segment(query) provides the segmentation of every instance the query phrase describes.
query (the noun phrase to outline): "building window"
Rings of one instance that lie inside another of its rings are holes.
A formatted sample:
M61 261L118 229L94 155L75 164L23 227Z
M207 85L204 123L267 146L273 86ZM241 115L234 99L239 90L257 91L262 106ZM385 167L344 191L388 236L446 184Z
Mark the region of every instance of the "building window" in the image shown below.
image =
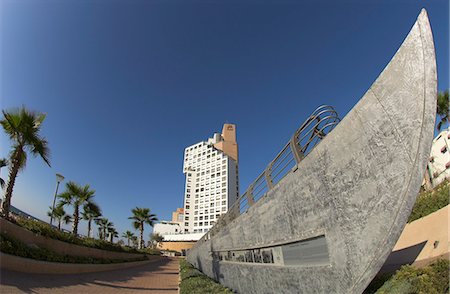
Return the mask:
M185 226L189 226L189 223L187 222L185 222Z
M447 151L447 147L445 146L441 148L441 153L443 153L443 154Z

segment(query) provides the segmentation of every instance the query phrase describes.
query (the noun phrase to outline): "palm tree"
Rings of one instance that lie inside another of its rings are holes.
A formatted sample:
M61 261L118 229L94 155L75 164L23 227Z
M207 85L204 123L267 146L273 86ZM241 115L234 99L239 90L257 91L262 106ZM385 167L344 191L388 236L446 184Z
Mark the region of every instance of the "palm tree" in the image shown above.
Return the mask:
M437 125L437 130L440 131L442 127L445 123L449 122L449 91L448 89L443 92L439 92L438 94L437 101L437 113L441 118Z
M112 227L108 229L109 236L110 238L110 242L113 243L113 239L114 237L118 237L119 235L118 236L118 231L113 227Z
M14 184L18 173L25 168L27 157L27 151L31 153L34 156L40 156L46 164L50 166L49 157L49 152L48 143L45 138L40 135L41 126L46 116L45 114L29 111L23 105L22 108L9 111L3 110L4 119L0 120L0 122L6 134L12 142L12 149L10 153L9 164L9 177L4 198L2 202L2 208L1 213L5 218L9 219L9 213Z
M96 229L98 229L98 237L101 241L102 240L104 239L103 234L103 230L100 226Z
M130 246L130 240L135 236L132 232L127 230L127 231L122 234L122 238L128 239L127 240L127 246Z
M144 229L144 223L148 224L153 227L154 223L154 222L158 220L155 214L151 214L149 208L141 208L135 207L137 208L132 209L133 216L128 218L134 220L133 225L135 229L139 229L140 231L139 249L142 249L144 246L144 241L143 237Z
M2 167L6 167L8 165L8 161L4 158L0 159L0 170ZM1 189L3 189L5 185L5 181L1 178L0 179L0 185Z
M111 222L106 218L101 218L97 220L96 221L96 222L99 227L98 229L99 233L99 238L103 240L105 240L107 236L107 232L113 227L113 223Z
M92 220L94 220L98 219L101 215L101 210L97 204L93 202L89 202L83 205L82 219L89 221L88 222L88 236L90 239L91 235L91 228Z
M65 224L67 224L71 222L71 218L70 216L66 214L62 205L57 205L54 210L50 205L48 213L47 211L47 215L50 217L52 217L57 220L58 220L58 230L62 229L61 228L61 223L63 220Z
M89 185L81 186L73 182L68 182L66 185L66 191L57 196L62 200L60 202L63 206L68 205L73 206L74 211L73 214L73 219L72 234L77 236L78 230L79 216L79 212L80 206L85 205L91 202L93 197L94 197L95 191L90 189Z

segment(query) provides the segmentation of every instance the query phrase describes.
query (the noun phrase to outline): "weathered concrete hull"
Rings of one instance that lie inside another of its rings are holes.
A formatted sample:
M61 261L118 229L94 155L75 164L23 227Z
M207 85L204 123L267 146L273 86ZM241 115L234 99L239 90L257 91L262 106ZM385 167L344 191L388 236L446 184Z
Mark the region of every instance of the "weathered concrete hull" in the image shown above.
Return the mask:
M355 106L333 131L324 138L298 166L297 170L290 173L247 211L222 228L208 240L200 240L188 254L188 260L204 273L240 293L361 293L381 267L401 234L414 203L422 181L432 142L435 119L437 86L435 54L430 25L424 9L403 44L372 86ZM325 236L328 254L327 264L310 262L294 266L282 266L271 264L237 262L213 259L212 252L268 247L303 240L319 236Z

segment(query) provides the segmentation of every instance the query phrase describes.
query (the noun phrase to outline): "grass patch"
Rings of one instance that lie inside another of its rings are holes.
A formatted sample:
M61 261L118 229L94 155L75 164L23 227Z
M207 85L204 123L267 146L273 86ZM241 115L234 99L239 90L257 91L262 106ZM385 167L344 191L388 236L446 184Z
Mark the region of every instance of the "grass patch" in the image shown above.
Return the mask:
M128 259L104 259L100 258L86 257L63 255L57 253L52 251L45 248L41 248L36 246L28 246L24 243L12 237L5 234L0 234L0 251L7 254L44 261L64 263L93 264L106 264L126 262L147 260L147 258L143 256L138 258Z
M440 259L427 266L419 269L409 265L403 266L375 292L368 292L366 293L388 294L403 294L418 293L434 294L449 293L449 278L450 262L444 259Z
M450 184L448 180L446 180L431 191L425 191L420 193L417 198L408 221L408 223L423 217L432 213L448 205L449 203L450 188Z
M233 293L233 291L229 289L224 287L208 277L199 271L184 259L180 259L180 275L181 279L180 288L180 294L200 294L209 293L214 294L229 293Z
M58 240L65 242L88 247L111 251L133 253L146 253L130 247L125 247L102 240L95 239L91 238L80 238L76 237L70 233L64 232L56 229L46 223L20 217L18 217L10 221L28 230L45 237Z

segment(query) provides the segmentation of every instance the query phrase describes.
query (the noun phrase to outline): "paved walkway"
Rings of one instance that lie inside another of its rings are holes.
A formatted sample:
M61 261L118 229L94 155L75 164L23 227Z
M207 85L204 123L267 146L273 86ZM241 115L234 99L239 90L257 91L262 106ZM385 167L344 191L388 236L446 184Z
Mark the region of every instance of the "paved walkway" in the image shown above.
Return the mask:
M127 269L96 273L68 275L27 274L1 270L0 275L0 293L62 293L66 294L73 293L93 293L97 294L108 293L121 293L144 292L154 294L173 294L178 293L179 273L179 260L174 258L161 258L160 260L141 266Z

